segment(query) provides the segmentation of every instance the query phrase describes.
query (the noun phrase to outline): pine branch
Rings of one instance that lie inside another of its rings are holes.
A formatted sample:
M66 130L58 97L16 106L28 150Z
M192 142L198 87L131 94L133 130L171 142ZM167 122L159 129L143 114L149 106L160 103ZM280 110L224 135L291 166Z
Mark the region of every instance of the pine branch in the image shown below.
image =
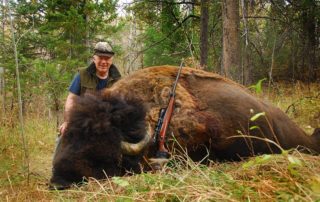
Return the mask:
M195 18L200 19L200 17L195 15L191 15L193 14L189 15L180 22L179 22L177 27L171 32L165 36L165 37L158 41L152 44L148 47L144 49L137 52L136 56L132 61L130 65L134 63L135 61L139 56L139 55L152 48L158 45L162 42L169 38L172 35L180 28L181 28L184 23L189 19L191 18Z

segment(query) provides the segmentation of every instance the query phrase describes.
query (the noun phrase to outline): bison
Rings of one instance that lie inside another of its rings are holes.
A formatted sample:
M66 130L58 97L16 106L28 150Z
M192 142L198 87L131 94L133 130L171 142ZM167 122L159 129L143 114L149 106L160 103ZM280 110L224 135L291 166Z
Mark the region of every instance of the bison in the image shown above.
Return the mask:
M177 74L178 68L173 66L157 66L140 70L119 81L109 89L104 90L99 96L87 95L76 100L76 104L70 114L70 122L64 136L62 137L53 160L53 173L50 183L57 188L64 188L73 183L81 182L84 177L93 177L99 179L109 176L120 176L129 171L137 173L148 169L149 162L154 156L158 146L153 143L153 129L156 124L160 108L165 107L168 102L170 90ZM210 160L238 160L242 158L267 153L279 153L283 149L295 148L300 146L316 153L320 153L320 133L318 129L310 137L292 121L279 109L253 95L244 87L230 80L215 74L195 69L184 67L176 90L176 107L169 128L167 145L171 152L175 150L185 150L190 158L195 161L199 161L205 157ZM263 112L263 115L255 119L251 119L254 115Z

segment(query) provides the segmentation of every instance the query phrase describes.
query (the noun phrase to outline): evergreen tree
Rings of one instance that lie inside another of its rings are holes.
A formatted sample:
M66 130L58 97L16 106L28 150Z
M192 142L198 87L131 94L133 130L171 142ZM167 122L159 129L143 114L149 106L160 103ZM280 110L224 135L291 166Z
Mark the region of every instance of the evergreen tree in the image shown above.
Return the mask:
M167 64L176 65L180 63L181 58L190 56L190 50L189 46L193 47L194 39L191 35L192 32L188 32L188 30L193 29L193 23L187 23L191 22L191 18L199 18L199 17L185 11L181 5L174 0L164 1L156 1L151 3L150 1L144 0L136 3L129 9L135 13L133 14L142 21L145 26L144 44L145 48L143 51L144 57L144 66Z

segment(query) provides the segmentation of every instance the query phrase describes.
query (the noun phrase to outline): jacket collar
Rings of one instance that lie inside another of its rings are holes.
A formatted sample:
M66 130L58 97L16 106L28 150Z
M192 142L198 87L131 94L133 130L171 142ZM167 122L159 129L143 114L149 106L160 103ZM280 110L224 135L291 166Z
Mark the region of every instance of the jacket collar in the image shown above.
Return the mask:
M96 67L94 63L92 62L87 68L87 72L91 74L92 76L96 76Z

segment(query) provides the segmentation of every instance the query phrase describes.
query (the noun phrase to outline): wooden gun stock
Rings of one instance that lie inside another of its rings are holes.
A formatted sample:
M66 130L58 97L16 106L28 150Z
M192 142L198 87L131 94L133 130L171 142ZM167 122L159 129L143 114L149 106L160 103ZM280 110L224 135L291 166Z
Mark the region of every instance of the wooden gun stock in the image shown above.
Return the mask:
M174 101L175 101L173 96L172 96L169 101L168 107L167 107L165 115L163 121L161 129L159 135L159 151L162 152L168 152L168 151L165 147L165 145L166 133L171 119L174 108Z

